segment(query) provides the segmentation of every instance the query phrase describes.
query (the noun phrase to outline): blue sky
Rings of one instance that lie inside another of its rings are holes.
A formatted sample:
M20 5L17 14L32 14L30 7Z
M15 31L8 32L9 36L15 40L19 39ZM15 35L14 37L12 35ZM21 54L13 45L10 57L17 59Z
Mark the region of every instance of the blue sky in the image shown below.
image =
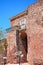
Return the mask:
M9 18L14 16L23 11L26 10L27 6L28 6L33 3L37 1L38 0L0 0L0 27L2 27L2 29L5 29L10 27L10 22Z

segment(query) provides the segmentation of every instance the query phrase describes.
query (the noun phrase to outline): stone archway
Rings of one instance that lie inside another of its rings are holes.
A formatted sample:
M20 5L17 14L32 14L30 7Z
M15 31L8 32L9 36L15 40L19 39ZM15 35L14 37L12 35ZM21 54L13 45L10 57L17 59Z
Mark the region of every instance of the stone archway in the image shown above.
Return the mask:
M27 35L25 31L22 31L20 34L20 39L22 44L22 48L23 50L22 51L24 55L23 59L22 60L24 59L24 62L27 62L27 47L28 49L27 44Z

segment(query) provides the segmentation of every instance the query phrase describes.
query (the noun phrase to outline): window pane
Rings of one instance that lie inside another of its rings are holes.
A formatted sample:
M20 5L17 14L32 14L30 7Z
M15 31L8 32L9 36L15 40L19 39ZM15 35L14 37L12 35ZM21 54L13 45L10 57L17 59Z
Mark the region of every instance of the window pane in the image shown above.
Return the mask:
M24 20L23 19L20 23L20 25L25 24L26 24L26 21Z

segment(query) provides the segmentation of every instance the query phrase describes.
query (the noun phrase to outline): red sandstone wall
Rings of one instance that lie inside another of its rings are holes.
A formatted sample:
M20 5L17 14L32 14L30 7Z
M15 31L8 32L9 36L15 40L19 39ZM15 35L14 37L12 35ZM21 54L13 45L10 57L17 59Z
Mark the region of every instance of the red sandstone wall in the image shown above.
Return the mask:
M20 17L16 19L11 22L11 27L16 25L20 25L20 21L23 19L26 19L27 21L27 15L23 15L25 16L20 16Z
M0 65L3 65L4 63L3 57L5 56L5 52L4 43L7 43L6 39L2 39L1 41L0 39Z
M27 28L28 42L28 61L29 61L31 65L34 65L34 63L40 63L38 64L43 63L43 23L42 19L43 15L43 2L38 3L40 2L36 3L36 4L30 6L28 9L28 17Z
M16 31L15 27L13 31L7 33L7 37L8 47L7 51L8 49L7 54L8 59L7 59L9 63L17 63L18 61L18 59L16 55L15 54L17 49L16 46ZM11 27L16 25L20 25L20 21L23 19L26 19L26 23L27 21L27 15L25 15L12 21L11 22ZM20 48L21 46L20 50L22 50L24 55L25 56L21 59L21 63L22 62L26 61L25 57L26 59L25 50L24 52L23 48L21 44Z
M34 65L34 63L42 63L43 61L43 23L42 19L43 15L43 2L38 3L40 2L37 3L32 5L28 8L28 16L23 16L19 18L14 20L11 22L11 26L18 25L19 25L21 19L26 18L27 22L26 23L26 31L27 35L28 47L28 60L30 64L30 65ZM8 33L7 34L8 48L8 58L11 64L12 63L17 63L15 62L18 61L13 59L15 57L11 55L13 55L13 51L15 50L11 51L13 49L14 45L16 49L15 43L16 45L16 40L15 42L13 41L17 39L15 37L17 36L14 36L15 31L12 32ZM12 62L11 61L12 58ZM9 54L9 52L10 52L10 53ZM10 55L10 56L9 57L9 55Z
M8 33L7 32L7 37L8 47L7 51L8 49L7 54L8 59L7 59L9 63L17 63L17 60L15 56L16 48L16 31L14 31L16 30L12 31Z

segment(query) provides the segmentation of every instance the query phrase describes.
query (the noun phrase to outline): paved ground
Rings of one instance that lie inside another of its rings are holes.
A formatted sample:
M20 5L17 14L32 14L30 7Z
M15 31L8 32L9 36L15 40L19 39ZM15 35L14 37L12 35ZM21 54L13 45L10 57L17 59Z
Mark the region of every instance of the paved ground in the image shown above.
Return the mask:
M27 63L21 63L20 65L30 65ZM20 64L5 64L8 65L18 65Z

